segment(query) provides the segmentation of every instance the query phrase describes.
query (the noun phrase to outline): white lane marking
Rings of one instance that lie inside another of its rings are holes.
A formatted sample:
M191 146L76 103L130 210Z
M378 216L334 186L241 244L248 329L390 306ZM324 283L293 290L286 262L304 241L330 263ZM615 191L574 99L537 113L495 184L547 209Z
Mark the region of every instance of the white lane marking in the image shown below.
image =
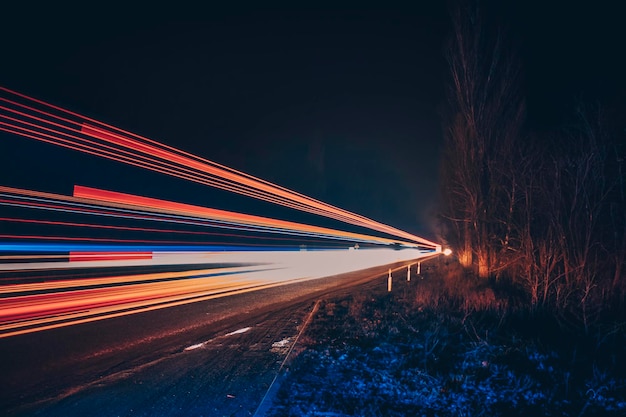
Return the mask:
M252 328L250 327L246 327L229 333L224 336L230 336L232 335L244 333L250 330Z
M200 343L198 344L192 345L184 349L186 351L192 350L203 347L204 346L206 342L202 343Z
M251 329L251 327L245 327L247 328L242 328L226 334L222 336L217 337L198 344L191 345L185 348L184 351L189 351L205 347L205 346L213 341L217 340L221 338L231 336L237 334L245 333Z

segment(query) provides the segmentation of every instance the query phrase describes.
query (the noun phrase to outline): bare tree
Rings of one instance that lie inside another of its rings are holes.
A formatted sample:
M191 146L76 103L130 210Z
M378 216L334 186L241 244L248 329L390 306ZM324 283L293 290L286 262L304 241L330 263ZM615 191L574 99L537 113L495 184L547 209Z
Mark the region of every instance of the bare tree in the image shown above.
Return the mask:
M609 158L615 142L599 109L580 111L577 123L566 129L529 141L534 144L527 148L517 167L518 186L524 196L524 202L517 207L522 215L515 217L513 235L519 238L519 257L512 262L517 263L513 274L529 291L533 306L549 306L575 314L587 328L617 287L615 275L620 276L623 259L624 232L623 213L615 208L623 207L624 183L620 164Z
M446 241L454 247L463 266L474 268L480 277L507 275L527 290L533 307L553 308L581 322L587 330L613 300L624 306L626 254L626 147L623 137L626 130L619 131L610 121L622 123L620 118L607 119L601 107L580 106L575 124L548 134L529 134L521 141L525 107L520 90L520 66L500 28L487 24L480 0L462 0L452 11L453 33L447 50L450 78L448 93L449 117L445 126L445 142L441 173L441 208L443 229Z
M449 95L450 119L445 134L444 158L442 168L443 190L443 218L448 221L449 242L455 246L461 263L467 267L474 265L480 277L487 277L497 270L501 262L500 255L508 250L510 239L508 225L513 213L513 206L517 197L513 167L513 149L520 133L525 111L524 101L519 91L520 65L512 53L501 28L489 26L478 1L466 1L452 9L453 33L447 51L447 58L450 72Z

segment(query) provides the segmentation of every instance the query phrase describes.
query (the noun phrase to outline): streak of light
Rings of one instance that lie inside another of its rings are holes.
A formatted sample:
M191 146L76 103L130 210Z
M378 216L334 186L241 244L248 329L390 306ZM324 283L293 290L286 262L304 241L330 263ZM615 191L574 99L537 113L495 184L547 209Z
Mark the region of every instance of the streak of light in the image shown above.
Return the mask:
M427 246L437 248L437 244L422 238L351 212L339 208L261 179L115 127L10 90L0 86L0 92L9 97L0 97L0 101L5 103L0 109L0 130L92 154L234 192L288 207L320 215L385 233Z
M166 233L185 234L206 235L210 233L184 230L168 229L145 228L124 226L106 225L73 222L53 221L33 219L13 218L0 218L0 221L5 221L13 223L28 223L61 226L84 227L104 229L108 229L132 231Z
M113 216L120 216L119 212L138 214L143 218L158 216L164 218L190 219L194 221L207 222L213 227L220 225L230 227L234 226L243 230L270 233L277 233L298 236L305 236L367 243L390 244L410 244L410 242L396 240L293 222L234 212L150 198L80 186L75 186L74 197L69 197L52 194L0 186L0 197L5 197L0 203L5 204L17 204L24 207L61 208L60 204L64 204L62 209L69 212L73 211L75 207L82 207L77 213L95 212ZM65 237L61 240L76 240L80 238Z
M140 223L132 226L66 221L1 217L2 222L43 226L57 232L3 233L0 242L0 266L5 284L0 287L0 338L160 309L388 264L415 259L428 259L441 253L441 246L417 236L200 157L13 91L0 87L0 131L55 145L314 214L383 233L384 237L335 229L76 185L70 196L0 186L0 206L29 210L29 214L52 213L56 216L84 216L105 223L116 221ZM329 246L349 244L351 250L342 249L302 251L270 245L217 245L205 240L198 242L158 239L137 239L145 233L208 235L247 237L242 234L273 234L276 241L323 241ZM354 249L355 242L371 245L392 245L403 250L377 249ZM74 234L58 236L59 227L83 228ZM113 231L134 233L133 238L109 237ZM227 229L229 233L213 233L189 228ZM98 237L86 236L91 229L98 230ZM143 221L158 227L141 227Z
M26 223L46 225L59 226L80 227L87 228L145 232L168 233L208 236L229 237L236 237L239 239L258 239L284 241L284 238L279 237L263 236L229 233L220 233L204 231L198 231L156 228L134 227L125 226L105 225L90 223L86 223L59 221L54 221L34 219L14 218L0 218L0 221L4 221L12 223ZM315 239L304 239L300 237L298 241L305 242L311 242L320 243ZM255 246L255 244L247 244L247 246ZM5 258L0 255L0 260ZM209 242L203 241L203 243L211 243ZM0 206L2 203L0 199Z
M3 260L17 260L40 259L60 259L67 258L67 256L61 255L17 255L19 256L11 255L3 255L1 256L0 257L0 261Z
M136 284L159 281L169 279L169 280L193 277L213 275L224 275L231 274L235 272L245 272L248 267L232 267L230 268L192 269L177 272L173 272L142 274L115 276L81 279L59 280L48 282L17 284L13 284L0 286L0 294L8 295L13 294L20 294L38 291L45 291L50 292L62 289L80 288L108 286L129 284L132 283Z
M58 241L73 241L92 242L90 241L105 242L132 243L161 244L177 244L200 245L205 245L209 242L204 241L200 242L186 241L156 240L138 239L127 239L105 238L83 237L54 236L48 235L28 235L4 234L0 234L0 238L16 239L23 240L35 240Z
M281 220L271 219L258 216L190 205L162 200L80 186L74 186L74 197L97 201L100 203L119 204L123 207L141 207L145 210L154 210L160 212L196 217L207 218L218 221L225 221L249 226L266 228L270 230L298 231L315 235L329 237L333 236L349 240L353 240L365 242L376 242L385 244L400 243L409 243L399 241L343 231Z
M2 286L0 310L0 338L143 312L202 301L261 289L364 269L380 265L432 256L432 251L409 249L399 251L386 249L352 250L338 250L303 252L256 252L218 252L194 254L193 256L203 258L210 257L216 264L244 263L248 266L143 274L123 275L104 277L9 285ZM182 256L188 261L190 254Z
M72 262L98 261L107 260L126 260L133 259L131 260L144 259L152 259L152 252L118 252L96 251L70 251L69 256L69 261Z

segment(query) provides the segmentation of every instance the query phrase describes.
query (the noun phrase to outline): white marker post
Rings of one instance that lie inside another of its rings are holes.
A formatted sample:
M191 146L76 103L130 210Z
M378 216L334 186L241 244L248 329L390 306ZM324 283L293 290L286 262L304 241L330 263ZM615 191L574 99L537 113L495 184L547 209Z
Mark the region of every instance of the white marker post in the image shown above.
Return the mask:
M410 265L407 265L407 282L411 281L410 280Z
M420 275L421 273L421 262L418 262L417 265L417 275Z
M392 288L392 280L391 269L389 269L388 278L388 292L391 292Z

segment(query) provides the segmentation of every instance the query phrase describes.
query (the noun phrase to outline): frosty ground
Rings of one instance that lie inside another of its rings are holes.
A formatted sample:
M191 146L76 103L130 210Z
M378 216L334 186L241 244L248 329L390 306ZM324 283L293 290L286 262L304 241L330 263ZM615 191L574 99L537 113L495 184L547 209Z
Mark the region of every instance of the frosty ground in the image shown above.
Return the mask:
M548 311L532 311L526 308L523 294L507 284L488 282L468 275L452 262L434 260L421 276L406 282L406 274L396 273L392 292L387 292L387 279L381 279L380 289L337 298L323 299L290 356L280 387L266 416L524 416L533 415L556 416L626 416L626 323L613 317L603 317L591 328L584 329L572 318L555 316Z

